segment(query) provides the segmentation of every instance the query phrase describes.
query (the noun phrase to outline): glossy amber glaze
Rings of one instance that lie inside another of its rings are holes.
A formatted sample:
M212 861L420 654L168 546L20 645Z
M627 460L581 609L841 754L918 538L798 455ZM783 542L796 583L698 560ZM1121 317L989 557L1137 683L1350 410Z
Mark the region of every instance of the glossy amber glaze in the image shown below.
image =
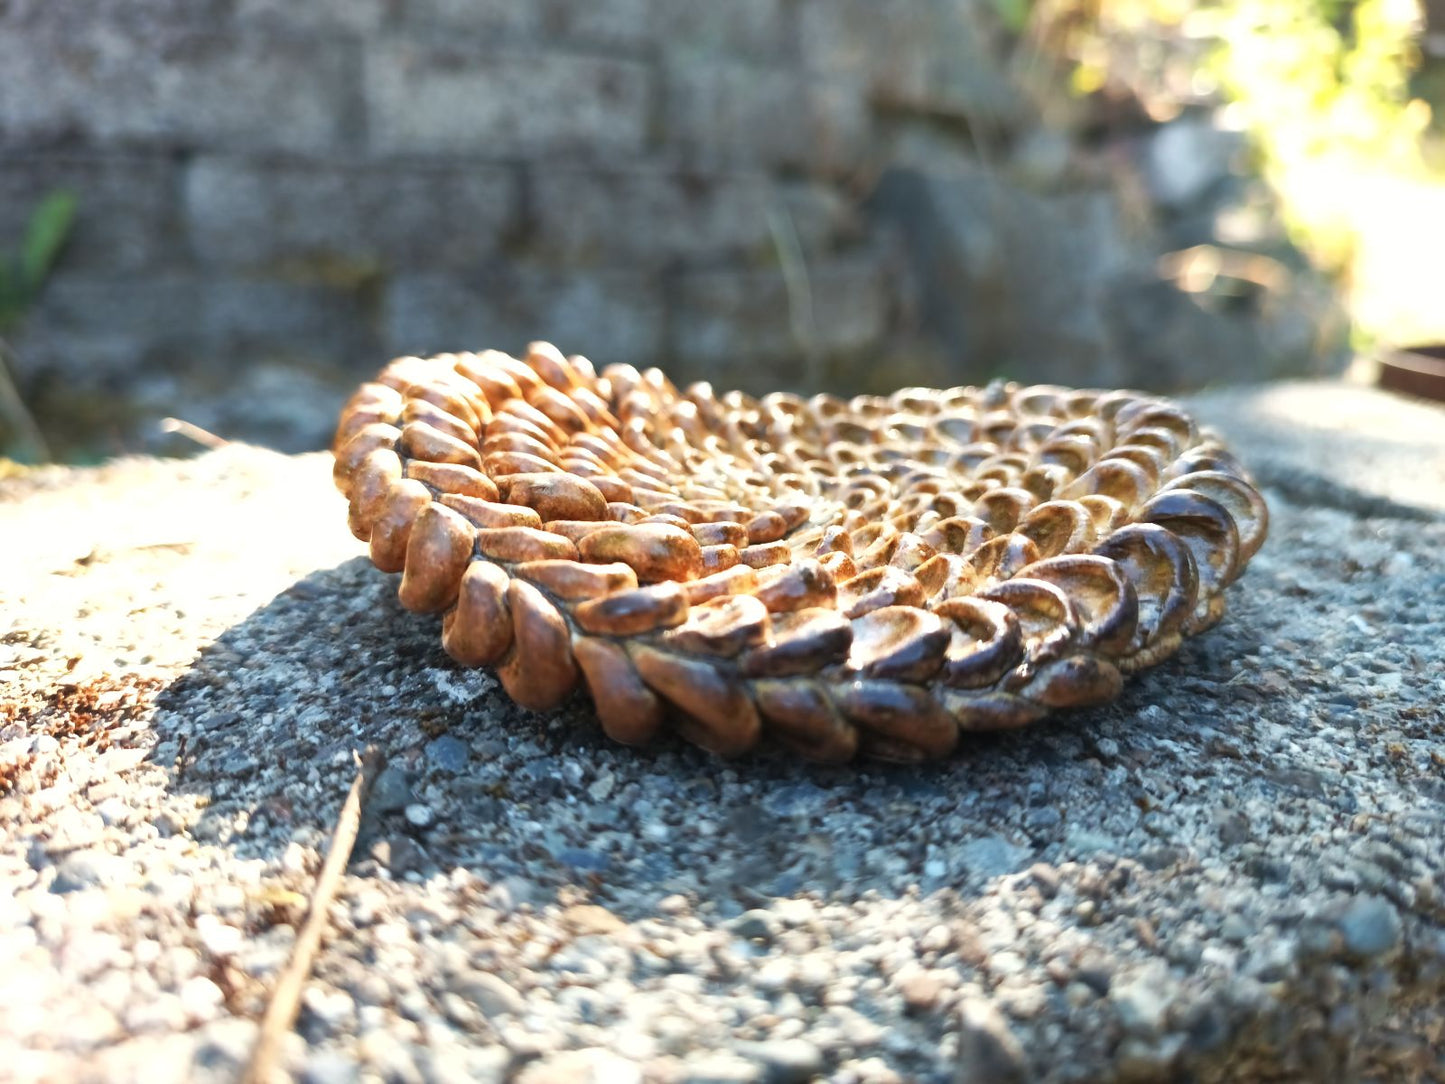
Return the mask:
M705 383L679 391L661 372L614 365L598 375L587 360L535 342L521 360L496 351L395 360L348 401L336 434L335 482L350 502L349 524L380 570L400 573L399 600L410 610L442 613L442 646L462 665L493 667L514 701L544 711L585 686L605 731L620 742L644 743L669 730L721 755L739 755L766 739L817 760L844 761L858 754L908 762L947 756L964 732L1022 727L1055 709L1101 704L1118 694L1124 675L1165 658L1222 617L1225 592L1266 538L1267 509L1237 460L1174 403L1140 394L1004 384L943 390L908 388L886 397L717 394Z

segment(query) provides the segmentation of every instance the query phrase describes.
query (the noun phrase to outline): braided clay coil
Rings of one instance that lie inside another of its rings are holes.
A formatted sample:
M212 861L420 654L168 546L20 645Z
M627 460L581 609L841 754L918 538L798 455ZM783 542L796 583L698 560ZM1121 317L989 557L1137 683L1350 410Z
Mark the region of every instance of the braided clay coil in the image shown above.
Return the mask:
M408 610L442 613L442 646L461 665L493 667L510 697L528 709L549 710L585 684L605 732L620 742L643 744L668 729L719 755L741 755L766 737L817 761L845 761L859 754L903 762L945 757L965 732L1022 727L1057 709L1101 704L1117 695L1124 675L1162 660L1223 616L1223 594L1265 539L1268 511L1237 460L1175 403L1141 394L1005 384L941 390L910 388L882 397L717 394L705 383L680 391L659 371L612 365L599 376L588 361L535 342L521 360L497 351L395 360L346 403L336 436L335 482L350 500L349 524L381 571L400 572L399 599Z

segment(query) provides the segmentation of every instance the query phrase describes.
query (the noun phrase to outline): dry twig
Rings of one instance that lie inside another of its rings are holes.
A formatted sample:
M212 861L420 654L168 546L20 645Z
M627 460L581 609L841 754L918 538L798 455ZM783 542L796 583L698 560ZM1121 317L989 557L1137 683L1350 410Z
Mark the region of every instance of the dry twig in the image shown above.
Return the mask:
M363 806L374 780L385 764L384 756L374 747L369 747L358 759L358 771L338 817L331 844L311 898L307 915L296 941L291 957L277 982L267 1007L250 1061L242 1077L242 1084L268 1084L273 1080L282 1038L294 1025L303 991L329 917L329 906L338 889L357 837Z
M227 447L231 442L185 420L167 416L160 421L159 428L164 433L181 435L208 449L213 450Z

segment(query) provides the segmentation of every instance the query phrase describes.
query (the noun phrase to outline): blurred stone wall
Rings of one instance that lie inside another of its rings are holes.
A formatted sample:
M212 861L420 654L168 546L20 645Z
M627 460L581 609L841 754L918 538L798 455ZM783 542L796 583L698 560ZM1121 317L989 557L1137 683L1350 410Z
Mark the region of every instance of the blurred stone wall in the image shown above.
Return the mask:
M297 448L321 443L344 390L395 354L522 344L540 336L600 363L656 364L724 386L871 389L992 377L1174 387L1308 370L1320 364L1319 291L1293 276L1221 306L1159 271L1165 253L1212 239L1215 204L1232 181L1231 148L1204 121L1162 165L1154 161L1170 127L1147 124L1101 142L1095 122L1073 110L1060 122L1018 78L1019 46L982 0L122 0L0 0L0 245L14 246L37 200L57 188L79 195L77 228L50 283L16 337L20 389L62 448L101 452L154 445L155 419L169 413L222 433Z

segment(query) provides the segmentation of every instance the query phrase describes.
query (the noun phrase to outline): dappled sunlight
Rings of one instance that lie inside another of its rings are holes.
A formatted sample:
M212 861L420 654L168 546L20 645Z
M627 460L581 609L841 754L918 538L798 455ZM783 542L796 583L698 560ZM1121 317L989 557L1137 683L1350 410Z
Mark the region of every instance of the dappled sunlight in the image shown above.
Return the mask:
M1033 8L1034 38L1074 63L1071 85L1076 95L1135 99L1148 116L1164 124L1204 112L1213 133L1247 138L1249 151L1234 164L1239 175L1258 174L1275 190L1278 204L1261 219L1259 206L1225 208L1216 221L1218 245L1201 245L1167 256L1160 269L1184 291L1198 294L1217 287L1220 279L1241 279L1266 289L1284 273L1261 248L1272 229L1285 232L1335 281L1353 323L1355 346L1369 350L1445 339L1438 264L1445 247L1445 170L1441 164L1445 28L1432 26L1417 0L1363 0L1335 5L1257 0L1222 0L1196 5L1163 0L1106 0L1092 9L1062 0ZM1186 140L1160 140L1156 152L1165 170L1186 178L1201 160Z
M1352 313L1361 330L1384 346L1445 341L1445 279L1440 270L1445 250L1445 177L1388 170L1358 157L1336 156L1299 164L1281 175L1281 191L1303 222L1326 223L1349 232L1352 249L1343 277Z

